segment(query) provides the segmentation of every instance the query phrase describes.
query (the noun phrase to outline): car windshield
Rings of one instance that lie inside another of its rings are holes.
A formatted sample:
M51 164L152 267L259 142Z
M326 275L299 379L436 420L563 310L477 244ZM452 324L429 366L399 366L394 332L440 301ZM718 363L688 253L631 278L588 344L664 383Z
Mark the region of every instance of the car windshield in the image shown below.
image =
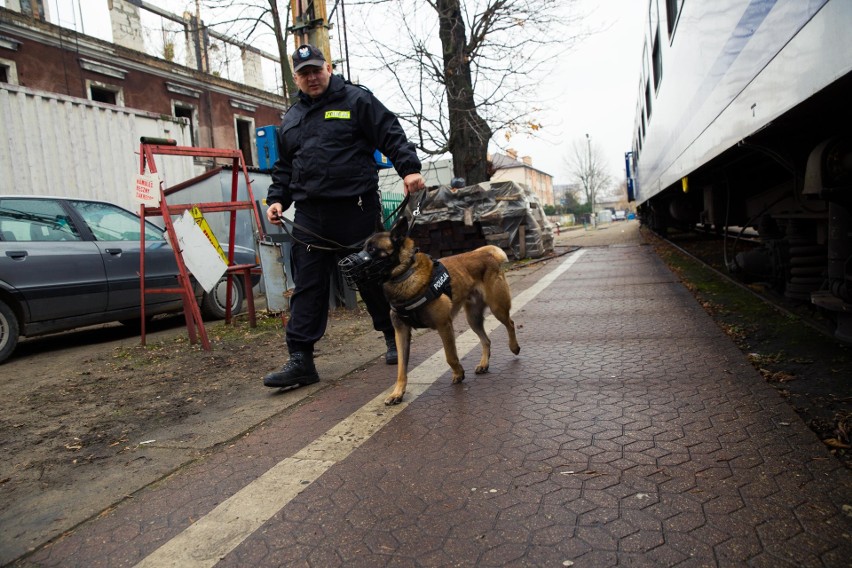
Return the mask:
M97 241L140 241L140 221L139 217L111 204L96 202L72 201L74 208L78 211L93 234ZM145 237L146 241L164 241L163 232L153 224L146 223Z
M0 233L3 241L70 241L81 240L79 233L60 204L54 200L5 198L0 200Z

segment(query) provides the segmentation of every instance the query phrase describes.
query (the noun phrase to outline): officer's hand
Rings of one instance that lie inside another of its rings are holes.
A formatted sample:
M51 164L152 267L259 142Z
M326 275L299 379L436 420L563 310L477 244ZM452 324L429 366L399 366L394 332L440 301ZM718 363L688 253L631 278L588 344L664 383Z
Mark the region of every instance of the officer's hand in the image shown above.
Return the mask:
M271 223L279 225L281 224L281 218L283 213L283 209L282 204L278 203L274 203L268 207L266 214L267 218Z
M407 175L404 179L404 190L406 195L419 191L425 188L425 181L420 173L414 173Z

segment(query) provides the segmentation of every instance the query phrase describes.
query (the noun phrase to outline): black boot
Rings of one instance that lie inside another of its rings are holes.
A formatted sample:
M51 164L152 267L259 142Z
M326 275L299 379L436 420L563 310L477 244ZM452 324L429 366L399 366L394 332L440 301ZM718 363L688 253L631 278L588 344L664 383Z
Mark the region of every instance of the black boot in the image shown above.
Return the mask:
M387 349L385 356L386 365L396 365L398 361L398 354L396 346L394 331L391 330L383 332L385 338Z
M277 388L281 388L295 386L301 386L313 384L319 381L319 377L313 361L313 354L309 352L294 352L290 354L289 361L284 365L280 371L270 373L264 377L263 384L268 387Z

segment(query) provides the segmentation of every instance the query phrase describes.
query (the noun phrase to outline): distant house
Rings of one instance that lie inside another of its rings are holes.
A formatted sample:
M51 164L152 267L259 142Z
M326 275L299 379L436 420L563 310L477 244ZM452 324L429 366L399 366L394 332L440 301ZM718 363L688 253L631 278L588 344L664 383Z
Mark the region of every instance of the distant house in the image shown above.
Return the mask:
M553 176L533 167L531 156L523 156L519 161L516 150L508 149L505 154L495 153L490 157L493 173L490 181L512 181L526 185L536 194L543 205L555 205L553 186Z

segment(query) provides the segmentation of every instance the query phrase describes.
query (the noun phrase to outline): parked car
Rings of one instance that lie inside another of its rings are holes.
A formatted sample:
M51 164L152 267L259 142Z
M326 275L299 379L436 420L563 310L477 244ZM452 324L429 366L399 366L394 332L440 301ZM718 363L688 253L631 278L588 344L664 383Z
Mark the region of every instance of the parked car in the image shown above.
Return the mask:
M117 321L130 325L140 325L140 219L138 215L108 202L55 197L19 196L0 196L0 363L8 358L22 336L30 337L95 324ZM164 230L146 220L145 233L145 288L177 287L178 270L175 255L164 234ZM224 277L209 294L196 284L196 295L205 318L224 318L227 287ZM182 311L183 305L180 294L146 294L146 319L161 313ZM241 279L232 279L232 314L240 312L245 295ZM244 247L235 247L235 263L256 264L255 251Z
M616 221L622 221L626 220L627 216L625 210L616 210L613 216L613 220Z

